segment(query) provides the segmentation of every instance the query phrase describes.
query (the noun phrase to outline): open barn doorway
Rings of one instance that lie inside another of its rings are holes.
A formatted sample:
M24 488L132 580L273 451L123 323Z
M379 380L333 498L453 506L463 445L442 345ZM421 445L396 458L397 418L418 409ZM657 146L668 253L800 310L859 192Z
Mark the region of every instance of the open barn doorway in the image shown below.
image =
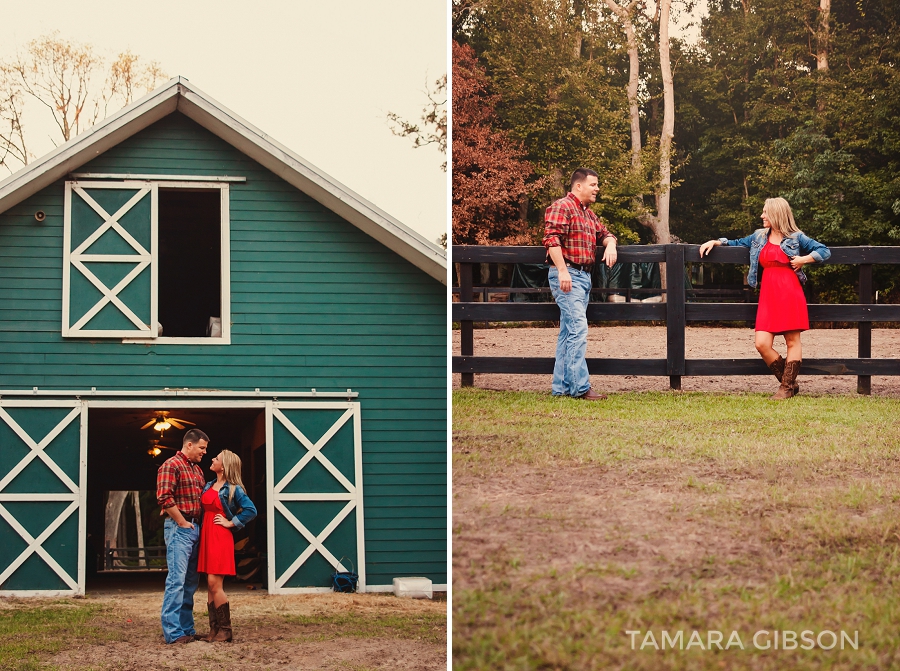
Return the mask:
M236 407L231 403L208 402L202 407L180 407L181 403L112 402L117 407L97 407L92 403L88 413L86 589L93 592L127 588L163 588L166 573L162 515L156 500L156 477L159 466L180 449L185 432L195 425L210 437L209 448L201 464L206 481L215 478L209 468L212 459L221 449L229 449L241 457L244 484L259 513L258 517L236 536L236 580L258 585L265 583L266 517L265 407ZM171 425L160 432L156 419L166 417L181 420L181 429Z

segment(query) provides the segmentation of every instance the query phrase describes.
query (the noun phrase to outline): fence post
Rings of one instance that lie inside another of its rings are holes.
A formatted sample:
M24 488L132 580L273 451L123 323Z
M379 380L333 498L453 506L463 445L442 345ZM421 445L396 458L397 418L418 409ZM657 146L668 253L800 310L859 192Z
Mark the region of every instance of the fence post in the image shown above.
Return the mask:
M460 289L460 302L473 302L473 277L474 263L460 263L459 285ZM462 356L474 356L474 323L470 320L463 320L460 324L461 345L460 352ZM474 387L474 373L461 373L461 387Z
M679 244L666 244L666 305L667 347L667 373L670 379L670 389L675 390L681 390L681 378L685 370L685 330L686 326L685 303L685 285L684 281L685 265L684 245Z
M859 304L871 304L873 299L873 281L872 264L859 264ZM871 341L872 327L871 322L861 322L857 323L858 331L858 358L871 358ZM857 394L871 395L871 376L861 374L858 378Z

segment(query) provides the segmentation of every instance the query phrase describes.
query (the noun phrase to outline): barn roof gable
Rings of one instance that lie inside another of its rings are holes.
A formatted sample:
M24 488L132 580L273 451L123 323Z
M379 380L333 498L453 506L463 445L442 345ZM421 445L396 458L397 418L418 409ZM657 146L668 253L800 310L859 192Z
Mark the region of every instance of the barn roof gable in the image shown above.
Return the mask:
M298 155L211 98L182 77L175 77L162 86L9 177L0 183L0 213L67 175L97 156L171 113L178 111L230 144L434 278L446 285L447 263L446 252L371 203L310 164Z

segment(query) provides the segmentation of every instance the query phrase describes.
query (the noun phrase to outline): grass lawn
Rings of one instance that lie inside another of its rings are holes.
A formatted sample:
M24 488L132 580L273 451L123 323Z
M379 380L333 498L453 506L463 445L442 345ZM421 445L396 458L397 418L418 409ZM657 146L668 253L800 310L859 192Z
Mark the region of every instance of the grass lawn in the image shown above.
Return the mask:
M47 668L42 661L77 641L82 644L89 645L114 638L99 623L106 609L97 604L91 604L84 601L63 599L58 601L41 600L39 605L29 607L26 602L0 609L0 671L28 671Z
M464 390L453 393L453 562L453 668L458 669L900 669L900 400L883 398L802 396L778 404L759 394L621 393L595 404L536 393Z

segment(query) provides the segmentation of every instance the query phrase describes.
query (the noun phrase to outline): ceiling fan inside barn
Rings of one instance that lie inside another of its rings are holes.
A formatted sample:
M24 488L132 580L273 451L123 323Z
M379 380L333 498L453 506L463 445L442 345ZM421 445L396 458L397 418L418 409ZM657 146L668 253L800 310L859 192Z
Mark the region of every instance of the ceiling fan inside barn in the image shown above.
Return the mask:
M167 446L162 444L160 439L152 439L148 440L148 444L149 448L147 452L151 457L155 457L159 455L164 450L178 451L176 448Z
M141 427L142 430L152 427L154 430L159 431L162 436L166 430L173 427L177 429L184 429L186 425L194 426L194 423L183 419L170 417L168 411L156 411L152 419Z

